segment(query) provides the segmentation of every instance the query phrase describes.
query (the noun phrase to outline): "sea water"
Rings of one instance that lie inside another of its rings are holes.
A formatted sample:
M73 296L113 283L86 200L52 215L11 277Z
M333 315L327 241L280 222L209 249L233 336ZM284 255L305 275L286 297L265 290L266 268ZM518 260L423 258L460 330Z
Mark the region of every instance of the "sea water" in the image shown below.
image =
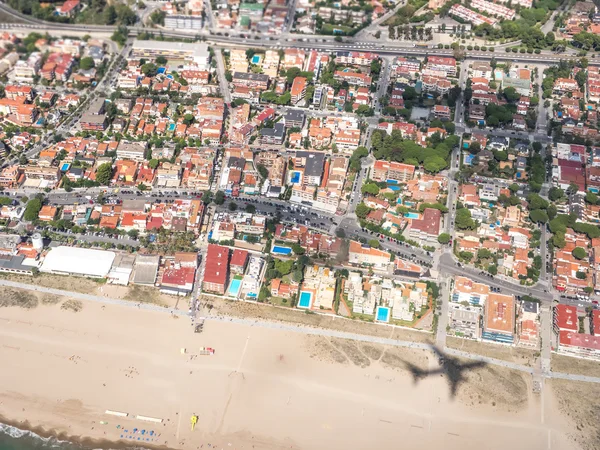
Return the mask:
M48 449L65 450L93 450L100 449L107 450L113 448L117 448L121 449L126 448L133 450L140 450L144 447L124 447L118 444L110 445L103 445L85 446L78 443L61 440L54 437L45 438L31 431L23 430L6 424L0 423L0 450L44 450Z
M55 438L44 438L30 431L21 430L12 426L0 423L0 450L26 450L49 449L82 450L84 447L65 441L61 441Z

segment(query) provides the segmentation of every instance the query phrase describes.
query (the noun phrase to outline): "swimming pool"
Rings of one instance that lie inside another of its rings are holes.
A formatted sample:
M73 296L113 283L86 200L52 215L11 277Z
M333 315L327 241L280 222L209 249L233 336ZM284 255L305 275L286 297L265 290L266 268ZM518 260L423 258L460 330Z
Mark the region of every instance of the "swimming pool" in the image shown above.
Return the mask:
M254 55L252 58L251 63L256 65L257 64L259 63L261 59L260 55Z
M293 171L291 177L291 182L295 184L299 183L300 181L300 179L301 173L297 171Z
M61 170L62 172L66 172L70 168L70 164L68 163L64 163L63 165L62 163Z
M292 249L287 247L278 246L274 246L271 253L276 254L286 255L290 255L292 251Z
M376 320L380 322L389 322L390 310L388 307L378 306L376 313Z
M312 297L312 293L306 291L302 291L300 294L299 302L298 303L298 307L303 308L310 308Z
M257 298L257 294L253 292L250 292L245 295L249 298Z
M168 129L170 131L174 131L176 127L176 124L174 123L170 123Z
M236 298L238 294L241 286L241 281L240 279L236 279L234 278L231 282L229 288L229 295L236 296Z
M404 216L407 218L413 219L417 219L419 218L419 214L411 212L408 212L407 214L406 212Z
M388 185L388 188L393 191L398 191L402 189L398 186L392 185Z

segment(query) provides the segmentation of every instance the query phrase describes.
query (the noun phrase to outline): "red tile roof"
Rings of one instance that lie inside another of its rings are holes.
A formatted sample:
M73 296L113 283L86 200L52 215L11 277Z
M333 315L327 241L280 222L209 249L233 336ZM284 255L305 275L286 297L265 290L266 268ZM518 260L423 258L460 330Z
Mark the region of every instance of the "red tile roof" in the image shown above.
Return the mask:
M229 264L229 248L214 244L209 244L206 256L206 264L204 278L204 282L224 285L227 279Z
M248 251L244 250L236 249L233 252L232 257L230 263L230 265L235 266L239 266L241 267L245 265L248 257Z
M559 304L555 306L555 325L561 330L565 330L577 332L578 330L578 321L577 312L576 308L568 305L563 304Z

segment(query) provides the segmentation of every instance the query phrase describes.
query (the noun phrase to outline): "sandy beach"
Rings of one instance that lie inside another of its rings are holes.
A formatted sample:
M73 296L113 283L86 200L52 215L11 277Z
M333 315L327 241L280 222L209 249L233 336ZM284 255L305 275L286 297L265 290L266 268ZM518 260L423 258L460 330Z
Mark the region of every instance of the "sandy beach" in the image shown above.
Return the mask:
M506 369L487 367L469 373L469 382L459 387L457 398L450 398L447 380L438 374L415 383L403 364L405 360L424 369L436 363L429 352L386 347L246 325L208 321L202 334L193 334L189 319L128 307L85 302L79 313L56 305L40 305L32 309L0 308L0 415L29 427L41 427L48 432L69 436L184 449L209 448L254 449L412 449L509 449L580 449L568 437L574 426L559 413L549 389L542 400L531 392L529 377ZM204 345L217 349L215 356L195 356ZM138 420L136 415L163 419L160 424ZM129 414L126 419L105 414L106 409ZM190 428L190 415L200 417L194 432ZM147 430L144 436L131 432L134 428Z

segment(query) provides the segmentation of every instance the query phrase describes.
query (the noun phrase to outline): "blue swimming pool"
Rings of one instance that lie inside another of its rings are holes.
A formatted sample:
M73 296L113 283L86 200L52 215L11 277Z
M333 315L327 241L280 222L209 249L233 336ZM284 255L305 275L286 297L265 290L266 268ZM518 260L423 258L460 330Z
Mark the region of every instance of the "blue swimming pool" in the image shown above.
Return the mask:
M402 189L398 186L392 185L388 185L388 188L393 191L396 192L394 191L399 191Z
M278 246L274 246L272 250L272 253L275 254L286 255L290 255L292 251L292 249L287 247Z
M229 292L229 295L236 296L238 295L241 285L241 280L239 279L233 279L230 284L228 292Z
M413 219L417 219L419 218L419 214L418 213L409 212L404 214L404 216L407 218Z
M257 294L253 292L250 292L245 295L249 298L256 298L257 296Z
M63 172L67 172L70 167L70 164L68 163L63 163L61 167L61 171Z
M252 58L251 63L253 64L257 64L259 63L261 58L260 59L260 55L254 55Z
M176 124L174 123L170 123L172 124L169 124L168 130L170 131L174 131L176 127Z
M298 303L298 307L303 308L310 308L312 297L312 293L306 291L302 291L300 294L299 302Z
M297 171L293 172L292 173L291 178L291 182L295 184L299 183L300 179L301 173Z
M389 322L390 313L390 309L387 307L380 306L377 308L376 315L376 320L380 322Z

